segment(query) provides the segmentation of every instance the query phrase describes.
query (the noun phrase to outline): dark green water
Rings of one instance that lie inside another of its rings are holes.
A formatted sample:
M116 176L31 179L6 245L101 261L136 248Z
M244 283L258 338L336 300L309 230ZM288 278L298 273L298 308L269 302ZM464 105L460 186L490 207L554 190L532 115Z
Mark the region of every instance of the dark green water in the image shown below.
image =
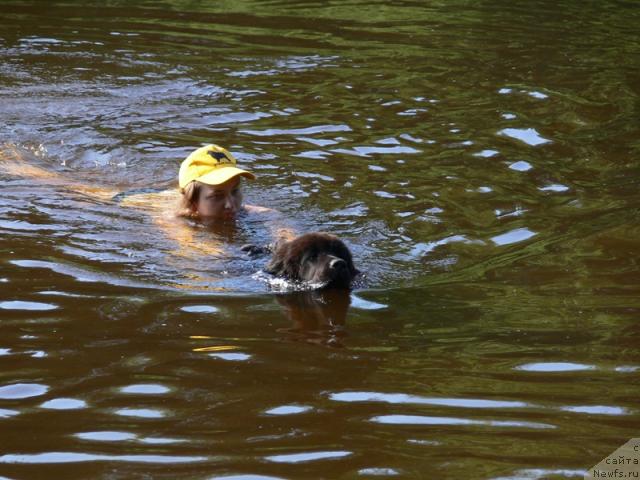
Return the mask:
M432 2L158 1L59 2L2 0L0 10L0 479L402 478L499 479L577 478L640 431L640 6L634 1ZM227 232L193 228L193 248L214 237L228 246L220 257L177 255L176 246L143 213L74 190L73 181L120 190L174 187L179 163L193 148L212 141L228 147L259 179L244 190L247 202L277 208L299 231L328 230L347 241L365 277L349 298L273 294L258 274L265 261L246 259L239 246L265 236L264 225L246 222ZM18 175L8 167L27 163L69 179L69 185Z

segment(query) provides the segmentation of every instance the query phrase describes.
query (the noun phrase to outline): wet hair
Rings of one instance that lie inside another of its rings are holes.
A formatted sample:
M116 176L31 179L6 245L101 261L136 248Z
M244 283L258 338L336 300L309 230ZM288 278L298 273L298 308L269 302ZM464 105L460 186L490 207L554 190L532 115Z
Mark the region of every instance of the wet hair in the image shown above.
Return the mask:
M177 211L177 215L181 217L194 218L198 218L197 203L203 183L194 180L184 187L180 189L181 196Z

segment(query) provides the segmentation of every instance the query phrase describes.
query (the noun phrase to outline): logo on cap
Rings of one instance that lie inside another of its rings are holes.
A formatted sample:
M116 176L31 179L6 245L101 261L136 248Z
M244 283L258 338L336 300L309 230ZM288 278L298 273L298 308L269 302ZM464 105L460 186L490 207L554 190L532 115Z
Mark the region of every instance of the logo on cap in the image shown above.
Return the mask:
M211 150L206 153L209 155L217 161L218 163L223 164L227 163L231 164L234 162L228 158L224 152L214 151L215 150Z

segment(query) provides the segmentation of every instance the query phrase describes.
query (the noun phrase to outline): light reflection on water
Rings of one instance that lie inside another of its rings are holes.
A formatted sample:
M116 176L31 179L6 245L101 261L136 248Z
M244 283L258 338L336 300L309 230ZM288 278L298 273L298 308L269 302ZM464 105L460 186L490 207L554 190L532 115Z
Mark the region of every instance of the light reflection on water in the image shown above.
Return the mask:
M351 455L353 452L343 451L327 451L325 452L314 452L299 454L290 454L276 455L265 457L265 460L278 463L297 463L308 462L318 460L335 459L345 457Z
M140 394L147 395L164 394L170 392L170 389L167 387L162 385L146 384L140 384L138 385L131 385L120 389L121 393L132 394Z
M273 408L266 411L265 414L270 415L293 415L308 412L313 408L308 406L290 405L284 405L282 406Z
M359 2L323 4L292 2L130 2L38 3L16 0L3 5L0 27L0 386L1 476L60 478L342 478L392 476L411 478L575 478L638 432L638 267L637 72L640 42L634 5L606 1L517 4L453 2L412 3ZM245 186L246 202L277 208L299 231L326 230L345 238L363 275L352 295L291 294L259 273L266 260L246 258L239 246L267 241L265 225L245 219L230 229L191 225L187 254L155 227L151 213L125 207L116 193L151 187L158 191L174 187L178 162L196 146L211 141L227 146L259 179ZM22 161L100 190L92 195L55 181L36 182L15 172ZM204 255L197 248L213 239L229 248L216 255Z
M164 464L202 462L209 460L205 457L187 457L155 455L113 455L66 452L48 452L50 453L16 455L10 454L0 456L0 463L11 464L48 464L71 463L104 461L113 462L140 463Z
M38 384L31 384L18 383L14 384L4 385L0 387L0 399L4 400L8 400L28 398L45 394L49 390L49 386Z
M144 409L125 408L113 412L118 415L130 417L135 417L153 419L162 418L166 416L165 412L159 410L153 409Z
M56 410L71 410L85 408L88 406L86 402L82 400L69 398L58 398L47 401L40 405L41 408Z
M350 402L385 402L393 404L414 404L437 405L450 406L468 408L516 408L531 407L532 405L526 403L520 402L497 401L476 399L458 399L436 398L426 398L413 395L399 394L388 394L373 392L344 392L329 395L332 400Z
M537 429L556 428L552 425L529 422L501 421L493 420L475 420L451 417L435 417L412 415L385 415L371 418L370 421L375 423L395 425L429 425L436 426L440 425L463 426L480 426L503 427L518 427L530 429Z
M0 309L9 310L15 310L38 311L45 311L54 310L58 308L55 304L49 304L38 302L16 301L4 301L0 303Z

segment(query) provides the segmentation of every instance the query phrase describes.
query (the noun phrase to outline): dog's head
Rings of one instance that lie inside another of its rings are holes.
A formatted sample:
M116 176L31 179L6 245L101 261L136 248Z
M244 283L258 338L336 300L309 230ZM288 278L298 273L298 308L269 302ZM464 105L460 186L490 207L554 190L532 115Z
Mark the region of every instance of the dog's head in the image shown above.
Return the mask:
M275 249L271 260L265 269L268 273L285 278L292 281L298 281L320 286L320 288L349 288L358 271L353 264L351 253L344 243L336 237L326 233L317 232L302 235L290 241L278 244Z

